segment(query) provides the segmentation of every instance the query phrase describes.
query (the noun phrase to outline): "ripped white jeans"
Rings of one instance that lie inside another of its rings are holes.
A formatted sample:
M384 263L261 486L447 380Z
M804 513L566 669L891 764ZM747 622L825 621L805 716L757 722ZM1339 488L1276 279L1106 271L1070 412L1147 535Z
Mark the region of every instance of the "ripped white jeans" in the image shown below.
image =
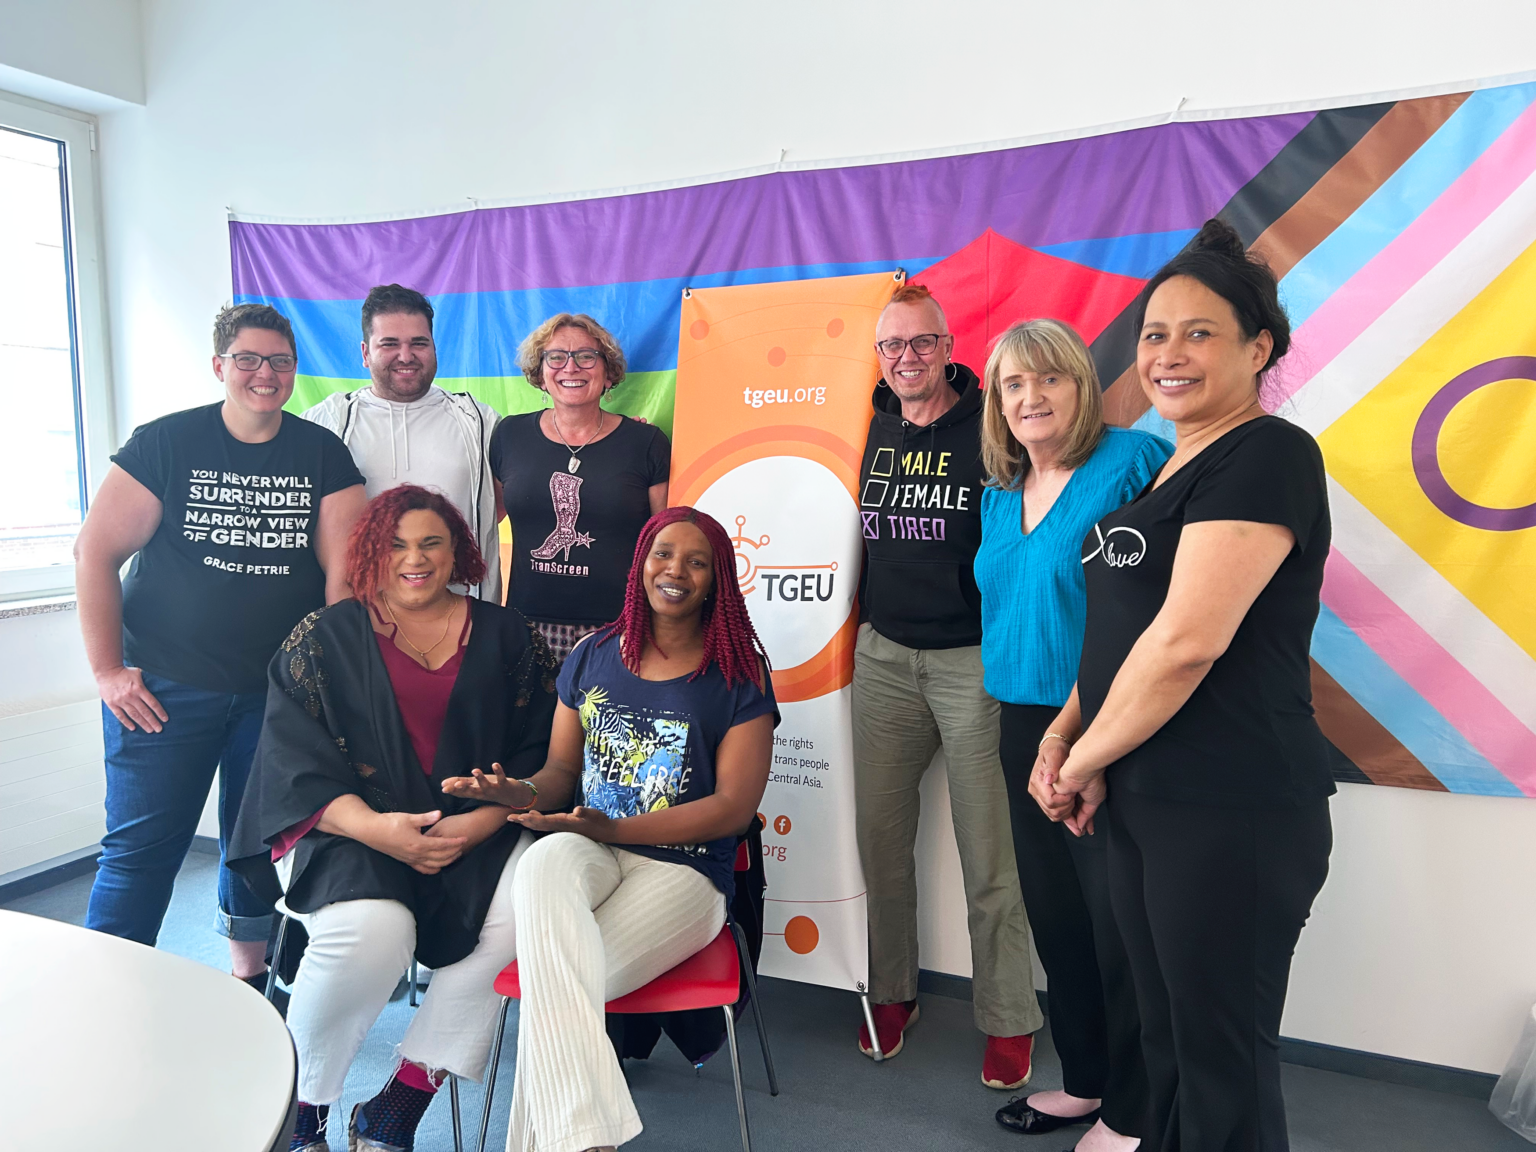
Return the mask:
M331 903L309 914L293 914L305 927L310 940L294 981L287 1020L298 1054L298 1100L310 1104L334 1104L341 1098L345 1077L366 1036L410 962L416 941L416 925L411 911L398 901L368 899ZM476 948L460 962L433 970L430 984L398 1048L399 1055L434 1072L442 1070L478 1082L485 1069L501 998L493 991L495 976L516 957L512 894L513 872L535 838L524 835L506 864L495 891Z

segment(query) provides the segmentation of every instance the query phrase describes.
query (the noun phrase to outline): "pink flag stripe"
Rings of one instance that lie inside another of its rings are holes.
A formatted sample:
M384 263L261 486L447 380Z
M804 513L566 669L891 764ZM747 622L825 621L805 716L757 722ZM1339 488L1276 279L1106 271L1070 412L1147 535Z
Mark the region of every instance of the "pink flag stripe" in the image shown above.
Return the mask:
M1336 549L1331 549L1322 590L1322 601L1494 766L1527 795L1536 796L1536 735L1513 715L1476 678Z
M1279 381L1286 399L1295 394L1460 243L1536 170L1536 106L1534 102L1438 199L1331 296L1296 330L1295 343L1304 353L1307 375Z

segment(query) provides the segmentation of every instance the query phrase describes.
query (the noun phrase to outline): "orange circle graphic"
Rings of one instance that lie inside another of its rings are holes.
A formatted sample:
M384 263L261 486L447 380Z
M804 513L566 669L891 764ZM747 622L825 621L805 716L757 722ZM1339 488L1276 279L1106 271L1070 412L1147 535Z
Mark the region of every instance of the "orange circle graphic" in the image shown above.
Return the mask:
M704 319L697 319L690 325L689 332L690 336L696 340L702 340L708 335L709 329L709 324Z
M767 359L769 364L774 367L782 366L787 361L787 354L784 348L776 346L770 349L767 354Z
M805 916L795 916L786 923L784 935L786 944L792 952L802 955L808 954L816 948L819 942L819 930L813 920Z
M834 318L828 322L826 329L828 337L833 338L839 337L845 329L845 322L840 318Z

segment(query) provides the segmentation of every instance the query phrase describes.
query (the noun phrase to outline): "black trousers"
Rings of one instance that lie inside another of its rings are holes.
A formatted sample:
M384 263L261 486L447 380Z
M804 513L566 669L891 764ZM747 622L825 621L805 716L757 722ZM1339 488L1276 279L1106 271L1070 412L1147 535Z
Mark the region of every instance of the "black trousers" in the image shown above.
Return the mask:
M1143 1152L1286 1152L1288 1141L1280 1077L1279 1032L1293 950L1327 872L1333 833L1326 799L1301 808L1229 809L1164 800L1115 789L1111 778L1112 802L1106 805L1111 899L1134 975L1151 1096L1151 1115Z
M1145 1130L1149 1091L1142 1055L1139 1015L1129 961L1116 927L1110 901L1107 841L1100 821L1097 835L1079 838L1046 817L1027 790L1039 743L1059 708L1001 704L1001 758L1009 799L1020 882L1038 953L1048 975L1048 1008L1053 1041L1062 1065L1064 1090L1074 1096L1103 1099L1103 1123L1122 1135L1141 1136Z

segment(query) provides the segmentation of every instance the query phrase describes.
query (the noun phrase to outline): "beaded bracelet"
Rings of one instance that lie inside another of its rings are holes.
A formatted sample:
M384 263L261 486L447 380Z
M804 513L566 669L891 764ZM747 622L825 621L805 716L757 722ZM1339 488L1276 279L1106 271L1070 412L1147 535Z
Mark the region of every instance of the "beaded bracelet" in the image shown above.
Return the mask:
M1037 751L1042 748L1047 739L1054 738L1061 740L1070 747L1072 742L1063 734L1052 731L1048 731L1042 738L1037 748Z

